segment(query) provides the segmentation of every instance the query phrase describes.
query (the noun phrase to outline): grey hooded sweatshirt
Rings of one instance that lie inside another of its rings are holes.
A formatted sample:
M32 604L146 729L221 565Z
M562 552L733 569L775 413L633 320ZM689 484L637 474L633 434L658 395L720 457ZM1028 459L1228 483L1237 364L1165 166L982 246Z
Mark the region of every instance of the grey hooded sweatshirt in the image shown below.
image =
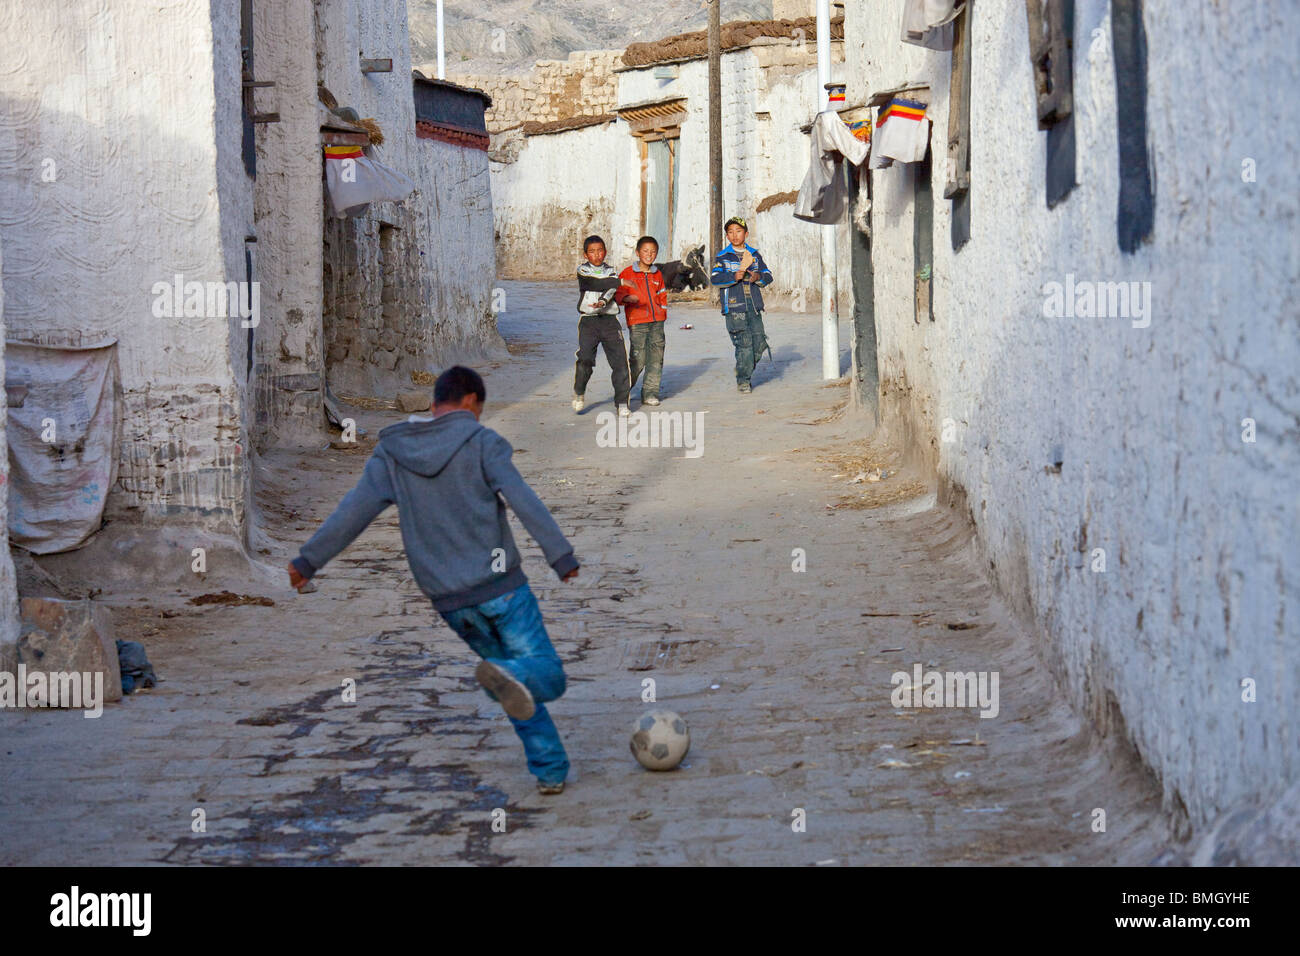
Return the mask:
M514 449L502 436L478 423L470 411L455 411L430 420L413 420L385 428L361 478L292 563L307 579L350 544L389 504L397 504L403 545L415 581L440 613L476 605L510 592L527 582L506 516L507 502L543 550L547 561L561 578L579 566L571 547L548 510L510 461Z

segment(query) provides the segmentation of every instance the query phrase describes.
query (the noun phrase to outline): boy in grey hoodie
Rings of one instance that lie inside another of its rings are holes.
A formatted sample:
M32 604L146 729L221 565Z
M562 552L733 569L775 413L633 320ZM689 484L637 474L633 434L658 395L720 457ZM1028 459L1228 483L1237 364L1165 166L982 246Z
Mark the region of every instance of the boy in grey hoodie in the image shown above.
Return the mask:
M443 372L435 383L432 416L418 416L381 430L378 444L359 481L289 566L291 586L301 589L319 569L349 545L388 505L397 504L403 545L414 579L444 619L482 659L475 674L489 696L501 703L523 743L529 767L542 793L561 793L570 766L557 730L542 702L557 699L565 690L565 675L545 629L539 607L522 570L506 515L507 502L540 546L556 574L567 582L577 577L579 566L572 548L547 509L511 463L512 447L503 437L478 423L485 398L484 382L475 371L458 365Z

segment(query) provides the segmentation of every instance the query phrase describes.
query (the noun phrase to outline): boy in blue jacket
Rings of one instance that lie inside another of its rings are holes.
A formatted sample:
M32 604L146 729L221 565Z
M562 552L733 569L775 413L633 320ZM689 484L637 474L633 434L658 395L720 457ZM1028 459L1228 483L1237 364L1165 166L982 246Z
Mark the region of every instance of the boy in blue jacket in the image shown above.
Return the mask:
M711 284L722 287L721 310L735 349L737 389L743 393L751 392L751 375L764 349L771 355L762 322L763 301L760 289L773 281L773 277L758 251L746 243L748 230L744 218L732 217L724 226L729 245L715 255L711 276Z
M326 563L347 547L388 505L397 504L403 545L414 579L444 619L482 659L475 674L490 698L501 703L523 744L529 766L543 794L561 793L570 766L558 731L542 703L562 696L566 683L561 661L550 643L537 602L524 575L506 516L507 502L543 550L556 575L568 582L577 577L579 565L567 540L545 506L512 464L510 442L478 422L485 398L484 382L474 370L454 365L436 379L432 415L412 415L408 421L385 428L361 478L289 566L290 584L300 590Z

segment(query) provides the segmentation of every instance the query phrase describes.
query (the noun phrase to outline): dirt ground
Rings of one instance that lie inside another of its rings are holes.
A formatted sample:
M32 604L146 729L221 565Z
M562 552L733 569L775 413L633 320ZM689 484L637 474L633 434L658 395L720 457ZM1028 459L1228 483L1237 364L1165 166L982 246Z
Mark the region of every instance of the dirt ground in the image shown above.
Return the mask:
M537 795L512 728L473 680L474 659L412 583L392 510L319 575L316 594L296 596L281 569L357 478L380 427L404 417L389 409L351 409L365 435L358 449L275 453L260 464L255 565L215 542L202 577L188 570L192 532L166 527L150 541L106 544L47 566L113 607L118 637L143 641L163 682L86 721L79 712L6 712L0 778L0 863L9 864L1048 864L1142 864L1154 858L1167 838L1156 788L1122 751L1098 741L1064 703L1050 675L981 572L962 519L935 505L929 477L900 469L898 451L862 442L863 424L844 411L848 388L820 381L820 316L772 310L766 321L775 359L760 366L752 395L735 391L729 342L718 316L704 303L671 308L661 411L704 412L703 454L691 459L679 448L598 448L598 415L614 409L607 365L600 358L582 416L570 410L576 327L569 285L507 282L507 308L499 323L513 354L483 365L489 396L484 422L514 443L517 466L553 511L583 564L576 583L557 582L529 537L515 525L526 568L569 676L568 694L551 706L574 767L564 795ZM893 707L891 674L928 669L1000 673L1000 713L988 719L973 709ZM627 749L634 718L654 706L677 710L689 723L693 745L680 769L666 774L643 771ZM644 679L655 680L656 704L642 702ZM1106 832L1093 832L1094 809L1106 810ZM807 571L793 571L794 549L804 549ZM355 704L342 699L346 680L355 680Z

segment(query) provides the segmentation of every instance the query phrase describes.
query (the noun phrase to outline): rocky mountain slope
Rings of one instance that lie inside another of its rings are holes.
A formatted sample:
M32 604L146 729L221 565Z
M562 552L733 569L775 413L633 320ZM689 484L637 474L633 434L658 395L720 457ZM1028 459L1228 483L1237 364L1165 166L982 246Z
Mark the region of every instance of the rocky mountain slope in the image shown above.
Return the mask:
M704 0L655 0L651 3L622 0L490 0L444 0L445 60L448 74L487 73L499 74L528 70L537 59L563 59L571 50L620 49L631 43L707 27L708 12ZM436 0L409 0L408 6L413 64L419 67L436 64ZM723 0L722 20L766 19L772 16L772 0Z

